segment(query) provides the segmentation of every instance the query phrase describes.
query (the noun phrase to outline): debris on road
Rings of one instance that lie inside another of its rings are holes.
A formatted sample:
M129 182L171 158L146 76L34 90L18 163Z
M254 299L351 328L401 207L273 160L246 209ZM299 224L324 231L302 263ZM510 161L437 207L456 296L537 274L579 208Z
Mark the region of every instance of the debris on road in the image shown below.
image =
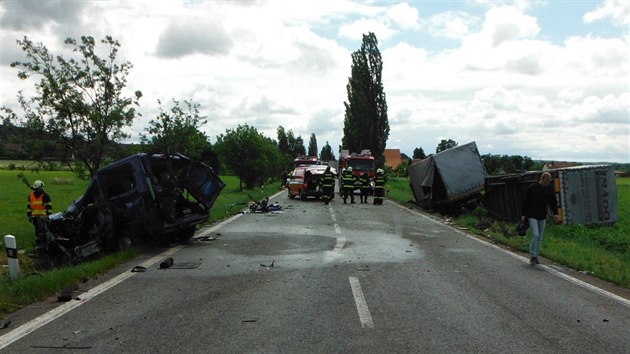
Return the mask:
M72 300L72 296L75 290L77 290L77 288L75 287L70 287L65 289L60 292L57 298L58 302L67 302L71 300Z
M174 261L172 257L167 258L167 259L160 263L159 268L161 269L165 269L170 267L173 265Z
M274 267L275 260L273 260L271 264L267 265L264 264L260 264L261 267Z
M132 271L130 272L144 272L146 271L146 267L140 266L136 266L130 270Z
M216 237L210 236L204 236L196 238L195 238L196 240L201 241L213 241L217 239Z

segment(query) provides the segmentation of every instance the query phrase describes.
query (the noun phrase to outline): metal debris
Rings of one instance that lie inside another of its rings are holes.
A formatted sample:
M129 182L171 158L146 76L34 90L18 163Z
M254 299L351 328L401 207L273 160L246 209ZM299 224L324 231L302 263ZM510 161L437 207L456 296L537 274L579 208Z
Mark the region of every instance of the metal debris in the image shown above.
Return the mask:
M172 257L167 258L167 259L160 263L159 268L161 269L165 269L170 267L173 265L174 261Z
M142 266L136 266L130 270L132 271L130 272L144 272L146 271L146 267Z

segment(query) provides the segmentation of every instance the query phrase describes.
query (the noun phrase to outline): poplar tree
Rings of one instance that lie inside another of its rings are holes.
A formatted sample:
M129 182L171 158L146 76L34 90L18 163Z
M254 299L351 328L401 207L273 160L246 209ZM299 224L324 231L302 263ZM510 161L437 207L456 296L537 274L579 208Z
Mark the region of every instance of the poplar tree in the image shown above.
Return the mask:
M351 74L347 86L348 101L344 102L345 112L342 145L342 149L347 149L351 152L359 152L363 149L369 149L381 166L384 161L383 154L389 134L390 129L388 121L386 97L382 82L382 60L375 34L371 32L367 35L363 35L361 48L352 54Z

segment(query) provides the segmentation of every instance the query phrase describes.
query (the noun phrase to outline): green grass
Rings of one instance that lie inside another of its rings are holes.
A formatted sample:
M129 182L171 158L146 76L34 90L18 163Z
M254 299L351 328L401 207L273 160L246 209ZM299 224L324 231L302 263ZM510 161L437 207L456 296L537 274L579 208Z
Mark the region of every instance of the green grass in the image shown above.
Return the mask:
M618 210L619 220L615 224L586 226L582 225L548 225L545 231L545 236L541 250L542 256L580 271L585 271L593 275L630 289L630 178L617 178L618 196ZM472 212L457 217L453 220L459 226L467 228L468 232L490 238L517 251L528 253L530 237L529 232L527 237L520 237L515 234L516 223L498 221L491 219L483 208L479 207ZM413 198L408 178L393 178L388 181L388 197L405 204L410 205Z
M23 276L13 281L0 281L0 316L14 311L24 306L37 301L41 301L62 290L71 287L77 286L83 282L103 272L103 270L110 269L133 258L138 254L134 251L126 251L104 257L96 261L88 262L72 267L62 268L40 273L32 273L27 276Z
M26 209L27 197L31 190L24 182L20 174L31 184L38 179L44 181L47 193L51 196L54 212L65 210L73 201L84 193L89 181L78 179L70 171L44 171L36 172L12 170L0 170L0 249L0 264L8 264L4 250L4 236L8 234L15 236L20 254L18 255L21 271L24 276L14 281L9 280L6 267L0 268L0 317L32 302L44 299L67 287L79 284L87 278L106 271L136 256L137 252L133 250L110 255L101 259L70 267L43 272L35 272L31 259L27 255L32 250L34 239L34 228L26 219ZM238 213L247 207L249 201L262 199L279 191L281 183L277 182L253 189L240 191L238 178L231 176L220 177L226 185L212 209L208 223L212 223Z

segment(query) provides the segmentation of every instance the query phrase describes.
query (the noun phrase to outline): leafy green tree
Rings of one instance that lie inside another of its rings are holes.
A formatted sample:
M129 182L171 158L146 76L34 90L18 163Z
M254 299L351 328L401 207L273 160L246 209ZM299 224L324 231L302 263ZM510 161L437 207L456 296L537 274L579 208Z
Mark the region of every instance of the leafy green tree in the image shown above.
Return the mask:
M425 159L426 157L426 155L422 147L418 147L420 148L415 148L413 152L413 159Z
M298 156L306 155L306 150L304 146L304 142L301 136L295 137L293 131L289 130L287 133L288 149L292 160Z
M458 146L458 143L453 140L450 139L446 140L442 139L436 148L436 153Z
M217 141L214 146L221 162L233 173L239 177L239 189L242 190L244 183L246 189L253 189L257 184L262 183L268 178L279 175L281 158L279 148L272 140L259 133L256 128L246 125L240 125L235 129L228 129L225 134L221 134L217 137Z
M317 156L318 152L318 149L316 136L313 132L310 137L308 148L308 156Z
M376 36L371 32L367 35L363 35L361 48L352 54L351 74L347 86L348 101L344 102L345 110L342 144L343 149L347 149L351 152L359 152L363 149L370 149L382 167L384 161L383 154L389 134L390 129L388 121L386 97L382 82L382 60Z
M19 68L18 77L25 80L31 77L39 77L40 81L36 83L34 97L26 98L21 91L18 95L18 100L25 113L25 126L36 131L49 133L70 153L74 155L84 166L91 176L102 166L106 152L115 146L117 142L129 136L123 131L139 115L134 107L142 95L140 91L136 91L133 97L125 96L128 75L132 65L128 62L119 63L117 59L120 43L108 35L100 41L108 53L102 58L97 55L96 42L92 36L82 36L80 43L70 37L64 42L73 48L76 58L67 59L60 55L54 56L42 43L36 44L26 37L17 41L26 55L27 60L23 62L14 62L10 66Z
M141 135L141 141L152 149L168 154L179 152L193 159L201 160L203 154L211 154L212 148L208 137L198 129L207 122L207 117L199 115L199 105L185 100L183 102L184 107L180 106L180 101L172 100L173 106L168 110L164 110L161 101L158 100L159 108L159 112L156 118L149 121L149 125L145 130L148 134Z
M500 155L486 154L481 156L486 170L490 175L513 173L537 169L533 160L525 155L525 157L518 155Z
M408 162L407 160L403 160L394 170L393 172L396 176L401 177L406 177L408 174Z
M279 126L277 129L277 133L278 145L279 149L282 154L290 155L289 148L289 144L288 140L287 135L283 126Z
M319 156L320 160L325 161L333 161L335 160L335 156L333 152L332 151L332 147L330 146L328 141L327 140L325 145L322 149Z

